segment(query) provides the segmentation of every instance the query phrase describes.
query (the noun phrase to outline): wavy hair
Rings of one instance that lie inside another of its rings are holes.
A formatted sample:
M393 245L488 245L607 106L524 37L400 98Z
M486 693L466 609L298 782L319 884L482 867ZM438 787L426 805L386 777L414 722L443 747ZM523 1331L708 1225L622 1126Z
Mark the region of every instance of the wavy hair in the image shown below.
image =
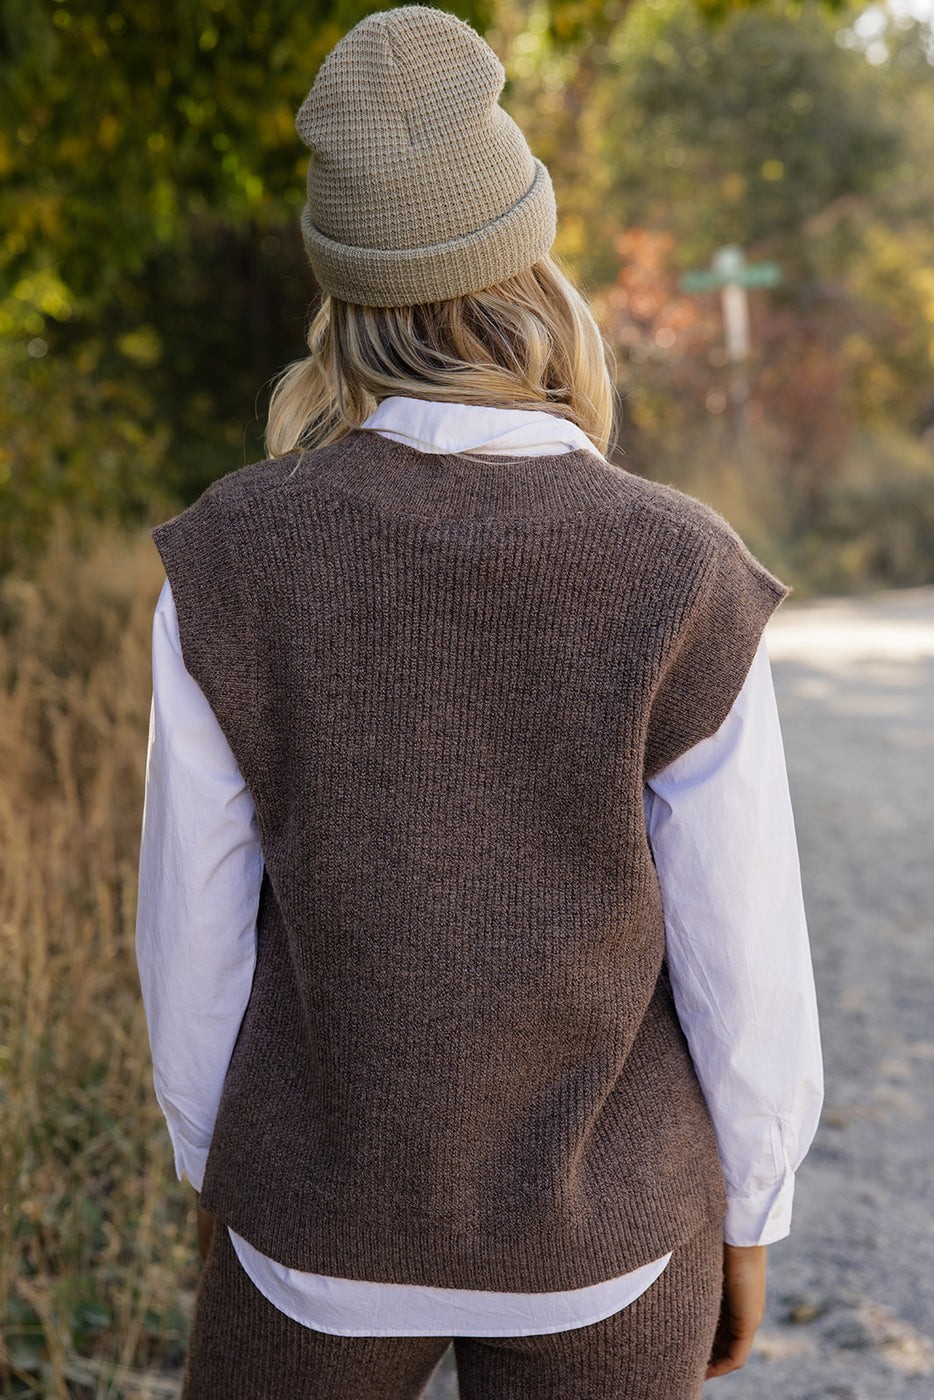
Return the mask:
M277 381L270 402L266 437L268 453L275 457L333 442L362 424L383 398L399 395L439 401L544 411L576 423L604 454L612 438L615 396L610 371L610 354L586 302L550 254L529 268L490 288L450 300L396 308L361 307L326 295L311 323L308 335L309 355L286 368Z

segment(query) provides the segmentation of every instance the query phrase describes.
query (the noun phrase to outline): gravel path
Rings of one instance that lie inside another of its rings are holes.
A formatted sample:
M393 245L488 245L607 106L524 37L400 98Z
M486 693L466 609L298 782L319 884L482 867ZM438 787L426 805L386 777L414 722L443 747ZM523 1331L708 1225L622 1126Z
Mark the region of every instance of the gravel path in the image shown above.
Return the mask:
M769 632L797 821L823 1030L827 1091L822 1126L798 1180L793 1234L770 1250L770 1307L745 1371L707 1385L709 1400L934 1400L934 778L934 588L853 601L824 601L781 609ZM447 1358L425 1400L456 1400L457 1389Z

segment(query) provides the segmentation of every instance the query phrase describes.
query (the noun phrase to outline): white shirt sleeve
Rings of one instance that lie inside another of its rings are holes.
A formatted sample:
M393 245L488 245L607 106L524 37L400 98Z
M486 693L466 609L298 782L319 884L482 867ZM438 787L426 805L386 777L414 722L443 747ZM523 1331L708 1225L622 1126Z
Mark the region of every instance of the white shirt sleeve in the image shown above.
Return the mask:
M153 1060L156 1095L165 1115L174 1150L176 1170L200 1190L221 1091L252 984L256 955L256 923L263 866L253 803L210 705L183 664L174 601L166 582L157 605L153 630L153 692L141 850L136 941L138 963Z
M818 1022L792 812L771 672L764 641L729 716L716 734L692 748L652 780L646 792L646 824L659 876L665 913L668 961L676 1006L714 1126L728 1193L725 1240L734 1245L768 1244L785 1236L790 1228L794 1175L816 1132L823 1092Z

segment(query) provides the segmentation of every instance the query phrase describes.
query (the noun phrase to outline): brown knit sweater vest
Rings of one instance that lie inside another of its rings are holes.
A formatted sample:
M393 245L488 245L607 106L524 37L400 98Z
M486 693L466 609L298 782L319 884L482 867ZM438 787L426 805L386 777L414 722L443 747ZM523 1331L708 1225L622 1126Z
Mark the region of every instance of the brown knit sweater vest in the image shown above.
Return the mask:
M203 1203L266 1254L297 1269L361 1280L524 1292L567 1290L617 1276L666 1252L724 1211L724 1189L711 1125L674 1009L666 972L661 896L644 827L644 781L721 725L745 679L766 621L784 593L717 516L693 500L607 465L585 450L558 457L514 459L427 455L360 430L324 450L246 468L215 484L192 508L155 532L177 606L184 660L212 706L254 799L265 862L254 986L224 1086L204 1183Z

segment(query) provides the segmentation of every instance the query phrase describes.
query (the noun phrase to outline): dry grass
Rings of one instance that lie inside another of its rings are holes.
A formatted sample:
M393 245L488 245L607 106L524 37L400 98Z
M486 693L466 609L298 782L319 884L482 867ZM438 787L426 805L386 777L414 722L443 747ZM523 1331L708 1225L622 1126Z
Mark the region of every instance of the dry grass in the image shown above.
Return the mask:
M150 685L149 628L162 571L148 538L102 533L81 551L61 532L29 579L8 579L0 591L0 967L0 1190L3 1194L0 1221L0 1393L12 1397L151 1397L175 1395L194 1280L194 1227L187 1188L174 1183L167 1137L152 1093L148 1048L133 953L136 869Z

